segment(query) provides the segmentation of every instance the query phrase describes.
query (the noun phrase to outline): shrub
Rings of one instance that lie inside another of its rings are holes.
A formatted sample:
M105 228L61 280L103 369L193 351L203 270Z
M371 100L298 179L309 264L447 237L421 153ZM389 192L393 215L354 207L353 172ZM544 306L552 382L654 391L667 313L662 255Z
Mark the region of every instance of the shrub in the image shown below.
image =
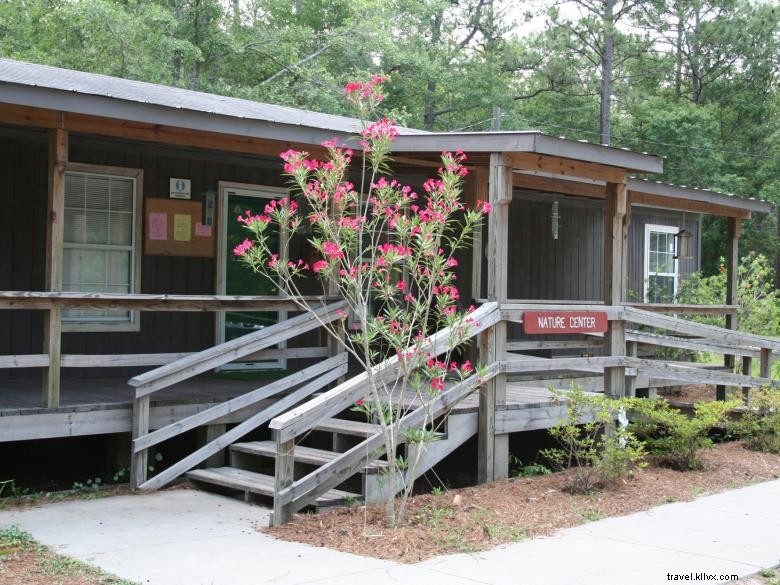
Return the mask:
M702 468L701 451L714 445L709 435L714 428L725 423L727 413L740 405L740 401L699 403L694 406L694 413L690 416L672 407L664 399L632 399L631 404L634 415L631 427L644 442L650 453L654 455L659 464L679 470L696 470Z
M745 441L745 446L753 450L780 454L780 390L768 387L751 390L748 409L742 414L741 418L732 423L731 429L734 434Z
M741 259L738 274L737 302L738 306L738 321L740 330L756 334L776 336L780 335L780 293L774 288L774 273L771 264L765 256L752 252ZM701 272L694 273L681 281L676 300L681 303L698 304L720 304L725 302L726 280L726 268L722 258L719 273L711 276L703 276ZM715 325L722 325L721 318L716 316L697 316L695 320Z
M566 490L574 493L586 493L609 486L615 482L631 475L636 468L643 466L642 460L645 454L644 447L625 425L615 422L624 410L626 402L608 398L602 395L587 394L577 387L557 399L566 400L567 416L548 431L560 447L541 450L540 454L555 468L560 470L567 469L571 470Z

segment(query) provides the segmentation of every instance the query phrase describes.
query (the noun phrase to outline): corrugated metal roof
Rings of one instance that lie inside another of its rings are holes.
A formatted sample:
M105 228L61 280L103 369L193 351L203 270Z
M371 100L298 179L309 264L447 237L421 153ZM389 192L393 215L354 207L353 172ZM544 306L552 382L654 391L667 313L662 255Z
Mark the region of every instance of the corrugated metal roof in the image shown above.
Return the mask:
M308 127L355 134L360 128L359 120L348 117L321 113L283 106L229 97L115 77L5 59L0 59L0 82L39 87L159 106L181 110L187 110L281 124ZM402 134L418 134L424 131L408 128L398 128Z

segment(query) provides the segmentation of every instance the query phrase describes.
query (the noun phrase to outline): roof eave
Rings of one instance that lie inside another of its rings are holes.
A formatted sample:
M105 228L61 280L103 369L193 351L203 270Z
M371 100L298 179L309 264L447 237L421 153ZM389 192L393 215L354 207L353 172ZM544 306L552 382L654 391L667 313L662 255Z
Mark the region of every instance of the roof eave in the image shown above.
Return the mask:
M393 152L399 153L428 152L461 149L468 153L505 152L528 152L612 166L633 172L650 173L659 173L663 171L663 158L642 153L545 135L537 131L520 132L448 133L437 133L400 136L393 145Z

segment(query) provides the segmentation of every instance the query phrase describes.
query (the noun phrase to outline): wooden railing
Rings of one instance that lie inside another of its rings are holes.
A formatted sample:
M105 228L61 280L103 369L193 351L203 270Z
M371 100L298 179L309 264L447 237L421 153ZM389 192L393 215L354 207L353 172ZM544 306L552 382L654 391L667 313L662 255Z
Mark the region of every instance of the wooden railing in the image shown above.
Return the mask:
M617 320L655 330L655 332L629 329L626 334L627 346L622 356L613 356L586 358L528 359L507 362L506 373L519 373L569 370L591 373L605 367L630 367L665 380L710 383L748 388L753 386L770 383L773 352L780 352L780 340L773 338L695 322L664 314L668 313L696 315L707 314L722 314L733 311L734 307L726 305L689 306L671 305L639 305L607 306L600 304L585 304L571 305L509 302L501 305L502 319L522 324L524 311L564 311L569 310L605 312L609 320ZM689 365L660 360L643 360L636 357L636 344L666 348L687 349L693 351L742 356L742 374L703 369L694 363ZM507 351L535 351L547 349L602 349L603 341L596 339L565 340L535 340L511 341L507 343ZM753 358L760 360L758 377L751 376Z
M358 469L377 457L376 451L383 447L383 435L380 431L315 471L297 480L293 478L295 439L312 429L323 419L343 411L366 396L368 375L364 373L349 380L272 420L269 427L274 431L276 443L276 483L274 503L274 523L283 523L295 512L314 501L319 496L355 473ZM394 430L399 433L419 425L428 417L437 416L444 412L478 386L477 376L472 376L440 394L432 401L408 413L398 421ZM472 323L468 326L465 339L471 338L493 327L501 319L496 303L486 303L470 315ZM449 329L443 329L431 337L420 349L434 356L446 352L453 334ZM399 364L397 356L393 356L374 367L373 376L387 381L397 375ZM497 365L492 364L484 380L491 379L498 371Z
M0 355L0 368L44 368L45 375L42 405L48 408L58 408L60 399L60 368L115 367L132 367L155 366L167 364L192 354L188 353L148 353L108 355L92 354L62 354L62 331L58 317L64 309L86 309L151 312L287 311L295 311L298 307L292 300L274 296L184 295L127 294L58 292L0 291L0 310L44 310L48 316L45 335L44 352L39 354ZM328 347L306 347L282 350L270 347L244 357L245 359L308 358L328 357ZM311 296L304 299L312 306L338 300L338 297Z
M205 372L258 352L342 318L346 302L333 303L183 358L133 378L128 383L136 389L133 407L133 443L131 465L131 486L147 489L161 486L198 464L239 438L345 374L347 366L346 354L338 355L268 386L263 387L156 431L150 433L150 397L154 393ZM286 396L154 477L147 481L148 449L154 445L197 426L203 425L240 408L245 408L306 381L310 382Z

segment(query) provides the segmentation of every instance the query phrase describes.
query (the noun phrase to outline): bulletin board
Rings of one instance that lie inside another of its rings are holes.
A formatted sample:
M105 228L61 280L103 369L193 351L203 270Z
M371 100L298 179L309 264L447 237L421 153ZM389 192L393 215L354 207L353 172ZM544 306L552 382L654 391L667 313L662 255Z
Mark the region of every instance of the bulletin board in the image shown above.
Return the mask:
M182 256L191 257L215 257L216 249L215 225L203 225L203 202L177 199L147 198L144 202L144 250L147 255Z

